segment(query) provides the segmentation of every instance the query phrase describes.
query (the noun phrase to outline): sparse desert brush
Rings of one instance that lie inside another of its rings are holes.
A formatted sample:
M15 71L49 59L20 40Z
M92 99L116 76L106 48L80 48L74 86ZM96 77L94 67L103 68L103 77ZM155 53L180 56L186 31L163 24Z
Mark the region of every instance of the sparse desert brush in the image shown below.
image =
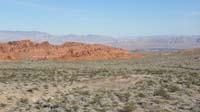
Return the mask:
M132 112L137 110L137 106L133 103L126 103L121 110L118 111L121 112Z
M180 90L180 88L178 86L173 84L169 84L168 86L167 84L167 88L169 92L176 92Z
M199 112L199 98L200 100L199 92L200 72L198 69L200 63L191 59L191 55L168 55L167 58L162 56L142 59L137 60L133 59L127 60L117 60L95 61L65 62L42 61L40 62L21 62L17 63L11 62L0 62L0 90L1 88L0 95L7 97L6 101L1 104L7 104L5 108L9 108L9 110L16 112L45 112L43 111L52 112L124 112L145 111L150 110L153 112L189 112L187 111L195 112ZM118 81L115 77L119 77L125 79L132 79L128 82ZM105 83L105 80L109 79L109 78L114 80L109 80L109 83ZM23 95L27 97L17 96L19 95ZM9 107L11 103L13 107ZM16 104L12 102L17 102Z
M102 96L98 94L97 93L94 97L93 95L92 101L89 103L94 104L100 104L100 99L101 101Z
M138 93L137 96L143 98L147 96L143 93Z
M131 95L129 92L129 91L125 92L119 92L114 94L119 98L119 100L122 102L128 102L129 98Z
M29 103L29 99L27 98L20 98L17 102L17 104L15 105L22 106L27 106Z
M153 94L155 96L160 96L166 99L170 99L168 98L170 97L166 89L161 87L157 89L156 89Z
M157 83L153 80L146 80L146 82L149 87L155 85Z
M86 95L90 95L90 91L86 90L84 91L80 91L79 94L81 94L85 96Z

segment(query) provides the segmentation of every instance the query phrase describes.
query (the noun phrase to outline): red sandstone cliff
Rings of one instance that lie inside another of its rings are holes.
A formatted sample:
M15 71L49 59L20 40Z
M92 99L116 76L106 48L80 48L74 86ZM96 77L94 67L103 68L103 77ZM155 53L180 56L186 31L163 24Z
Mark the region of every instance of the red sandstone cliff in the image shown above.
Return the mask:
M0 43L0 60L3 61L8 61L27 60L57 60L64 61L83 60L95 60L114 59L121 59L140 58L144 56L140 55L136 55L130 54L126 51L121 49L110 47L102 45L94 44L93 45L78 43L72 42L68 42L62 45L56 46L57 45L52 45L47 42L40 43L36 43L29 40L20 40L22 41L17 41L5 43Z

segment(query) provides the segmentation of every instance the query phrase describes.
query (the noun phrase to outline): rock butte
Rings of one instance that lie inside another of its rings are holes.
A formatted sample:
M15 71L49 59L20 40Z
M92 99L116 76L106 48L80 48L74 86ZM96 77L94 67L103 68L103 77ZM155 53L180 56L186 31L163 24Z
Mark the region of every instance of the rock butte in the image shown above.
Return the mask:
M10 61L29 60L48 60L67 61L86 60L98 60L117 59L123 59L138 58L142 58L143 56L144 55L136 54L130 54L128 51L120 49L102 45L96 44L86 44L74 42L67 42L61 45L52 45L47 42L38 43L30 41L31 40L23 40L19 41L15 41L6 43L0 43L0 61Z

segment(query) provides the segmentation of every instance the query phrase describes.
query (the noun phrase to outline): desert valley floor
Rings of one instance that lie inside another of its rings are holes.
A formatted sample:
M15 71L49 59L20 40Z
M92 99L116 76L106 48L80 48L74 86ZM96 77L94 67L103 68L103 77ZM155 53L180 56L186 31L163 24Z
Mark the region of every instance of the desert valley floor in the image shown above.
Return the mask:
M7 62L0 62L0 112L200 112L200 54L198 53L187 54L179 52L160 52L144 58L140 59L93 61L60 62L58 61L29 61Z

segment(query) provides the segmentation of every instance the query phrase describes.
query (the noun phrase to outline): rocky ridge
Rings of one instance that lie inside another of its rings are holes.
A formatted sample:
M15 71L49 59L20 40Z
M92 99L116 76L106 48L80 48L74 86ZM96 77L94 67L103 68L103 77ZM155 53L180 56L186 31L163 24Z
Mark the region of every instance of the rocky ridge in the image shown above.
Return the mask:
M85 60L95 60L114 59L121 59L140 58L144 56L138 54L134 55L125 50L111 47L98 44L86 44L74 42L67 42L61 45L54 45L48 44L50 43L46 41L41 43L37 43L29 40L22 40L20 41L14 41L6 43L0 43L0 60L3 61L9 61L28 60L47 60L66 61Z

